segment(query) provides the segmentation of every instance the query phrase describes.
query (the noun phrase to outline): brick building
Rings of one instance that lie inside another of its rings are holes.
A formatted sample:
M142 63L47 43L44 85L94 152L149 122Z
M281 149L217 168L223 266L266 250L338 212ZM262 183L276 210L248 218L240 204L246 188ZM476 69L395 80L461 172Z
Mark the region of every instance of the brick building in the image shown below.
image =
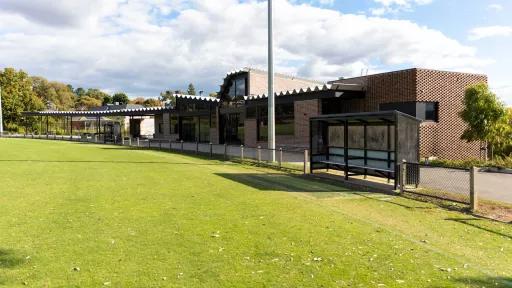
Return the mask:
M420 157L434 156L445 159L454 159L475 158L479 156L479 143L467 143L459 139L465 127L457 113L463 109L463 98L466 87L481 82L488 82L485 75L441 71L416 68L347 79L340 79L324 83L280 74L276 74L275 82L276 100L276 146L306 148L309 144L309 118L320 115L345 113L396 110L412 115L423 120L420 129ZM155 118L156 137L177 140L238 144L266 147L267 141L267 75L265 71L247 68L229 74L224 78L218 98L177 95L177 105L174 111Z

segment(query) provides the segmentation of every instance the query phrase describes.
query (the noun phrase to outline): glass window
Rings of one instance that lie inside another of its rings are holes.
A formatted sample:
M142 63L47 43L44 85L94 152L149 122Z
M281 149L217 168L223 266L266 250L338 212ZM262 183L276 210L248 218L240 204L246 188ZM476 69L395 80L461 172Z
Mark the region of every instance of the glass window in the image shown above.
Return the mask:
M258 106L257 109L257 135L258 141L267 141L268 139L268 117L267 119L268 112L267 107L263 106Z
M294 103L280 104L276 105L276 112L275 110L276 118L276 135L294 135Z
M235 96L246 96L246 78L235 79Z
M424 121L433 121L438 122L438 111L439 103L435 102L396 102L394 103L384 103L379 106L380 111L389 111L396 110L418 118Z
M182 140L187 141L195 142L196 140L196 133L198 132L196 128L196 123L195 118L197 117L182 117L182 129L181 134Z
M438 120L438 103L434 102L426 102L425 105L425 120L429 121L433 121L437 122Z
M175 115L171 115L170 120L170 134L177 134L178 132L178 117Z
M343 147L345 146L344 141L344 126L336 125L338 126L329 126L328 129L328 145L331 147Z
M201 116L199 122L199 142L209 142L210 140L210 121L208 116Z

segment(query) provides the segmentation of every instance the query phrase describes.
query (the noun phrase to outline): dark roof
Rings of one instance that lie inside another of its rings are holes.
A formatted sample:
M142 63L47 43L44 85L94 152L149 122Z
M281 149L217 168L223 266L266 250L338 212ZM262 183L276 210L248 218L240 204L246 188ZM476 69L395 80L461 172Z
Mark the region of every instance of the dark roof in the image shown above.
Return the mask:
M107 105L99 107L93 107L88 110L89 111L107 111L118 110L133 109L137 109L144 108L144 106L136 104L123 104L121 105Z
M23 112L23 115L28 116L97 116L95 117L107 115L116 116L148 116L157 115L170 112L174 109L166 107L140 107L142 108L128 109L118 109L116 110L112 109L108 110L88 111L37 111Z

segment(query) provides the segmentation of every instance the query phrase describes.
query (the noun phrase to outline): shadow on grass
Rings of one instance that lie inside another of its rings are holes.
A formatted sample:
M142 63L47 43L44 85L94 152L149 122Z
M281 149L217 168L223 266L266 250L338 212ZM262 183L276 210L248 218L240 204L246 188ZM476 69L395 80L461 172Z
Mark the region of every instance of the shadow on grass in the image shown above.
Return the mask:
M273 173L216 173L216 175L235 182L263 191L281 191L293 193L323 193L335 195L340 195L340 193L346 193L355 195L353 190L316 181L297 175Z
M3 249L0 248L0 276L3 269L10 269L23 265L26 261L23 257L17 256L15 252L13 250ZM6 283L6 279L4 279L0 278L0 286L4 286Z
M362 193L354 193L362 197L376 201L382 202L402 207L403 208L414 210L419 209L427 210L434 209L436 208L432 206L427 203L424 204L426 205L421 206L417 206L407 205L403 203L398 202L393 199L385 200L373 197L371 197ZM391 194L391 193L388 195L392 196L396 196L396 194Z
M0 269L14 268L15 267L21 265L25 262L24 258L20 257L15 254L13 250L1 249L0 247Z
M483 225L478 225L485 219L473 218L447 218L444 220L451 221L452 221L467 225L487 232L492 233L499 236L507 238L511 240L512 240L512 234L507 234L501 231L497 231L497 230L486 227ZM486 222L488 221L483 221Z
M512 287L512 278L508 277L471 277L465 278L454 278L453 280L454 284L460 285L464 285L464 287ZM431 286L437 288L441 288L441 286ZM442 286L443 288L446 286Z

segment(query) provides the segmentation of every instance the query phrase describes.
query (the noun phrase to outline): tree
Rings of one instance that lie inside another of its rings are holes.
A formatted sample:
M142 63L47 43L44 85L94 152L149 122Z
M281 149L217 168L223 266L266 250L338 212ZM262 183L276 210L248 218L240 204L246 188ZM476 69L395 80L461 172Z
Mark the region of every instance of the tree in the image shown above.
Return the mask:
M85 92L81 92L86 90L82 89L84 88L76 88L75 92L76 94L78 90L79 91L78 98L76 104L76 108L79 110L84 110L89 109L93 107L97 107L102 106L103 101L106 96L110 96L106 93L105 93L98 89L90 88Z
M188 86L187 93L189 95L196 95L196 93L194 85L191 82Z
M147 98L149 99L145 99L143 105L146 107L160 107L162 106L162 102L160 100L153 98Z
M112 103L119 103L121 105L128 104L129 100L128 96L124 93L123 92L119 92L119 93L114 94L112 98Z
M145 99L142 97L137 97L137 98L130 100L130 102L128 103L133 104L140 105L144 105L144 103Z
M34 92L32 86L32 79L22 70L17 71L13 68L5 68L2 72L0 69L0 86L2 89L2 108L3 120L6 130L15 131L19 131L21 126L23 128L22 113L24 111L36 111L43 110L45 106L43 102ZM30 119L24 124L29 125L34 125L35 121L34 117L29 117Z
M50 82L42 77L34 76L31 77L32 81L32 86L33 90L38 97L43 100L46 105L53 106L53 108L60 110L68 110L74 107L76 100L76 96L70 88L69 85L54 81Z
M460 116L468 125L460 138L468 142L479 141L481 144L484 143L486 150L489 145L493 146L497 144L497 133L501 133L498 127L504 120L506 113L503 103L500 102L495 94L490 91L488 85L484 83L480 83L467 88L465 93L464 102L464 110L459 113Z
M160 94L159 100L162 102L167 104L167 103L171 105L171 107L175 107L176 103L176 97L175 97L173 92L169 90L162 92Z
M112 97L109 95L105 95L103 98L102 105L105 106L109 104L112 104Z
M86 90L84 88L80 87L78 87L78 88L74 90L75 95L77 95L77 97L80 97L85 95L86 94Z
M218 93L216 92L212 92L210 93L209 94L210 97L218 98Z

